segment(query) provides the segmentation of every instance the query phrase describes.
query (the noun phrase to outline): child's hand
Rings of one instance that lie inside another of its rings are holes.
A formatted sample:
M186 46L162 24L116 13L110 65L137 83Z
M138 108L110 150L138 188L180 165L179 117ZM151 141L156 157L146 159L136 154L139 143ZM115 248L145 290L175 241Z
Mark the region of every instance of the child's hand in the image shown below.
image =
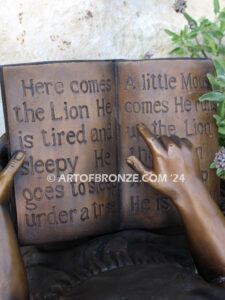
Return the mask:
M127 164L143 176L144 174L144 180L152 187L173 199L179 197L188 188L188 184L201 180L200 177L199 160L195 148L187 139L174 136L169 137L165 136L161 136L158 140L144 124L137 124L137 130L141 135L151 151L153 159L153 170L148 169L145 165L134 156L127 157ZM162 181L161 179L164 174L166 180ZM159 181L155 182L156 175ZM162 177L160 178L160 173Z
M25 156L25 155L23 152L19 151L12 157L7 165L1 173L0 171L0 204L6 203L9 197L14 176L19 169L23 163Z

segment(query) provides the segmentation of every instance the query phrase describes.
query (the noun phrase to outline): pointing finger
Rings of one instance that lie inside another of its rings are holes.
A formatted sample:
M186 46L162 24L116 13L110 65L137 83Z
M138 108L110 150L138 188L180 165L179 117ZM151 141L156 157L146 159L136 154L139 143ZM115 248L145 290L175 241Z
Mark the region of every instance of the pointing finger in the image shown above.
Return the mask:
M165 153L165 150L163 146L158 140L155 136L148 128L145 124L141 123L140 122L137 126L137 129L140 134L143 138L145 142L149 147L153 154L154 152L161 153Z

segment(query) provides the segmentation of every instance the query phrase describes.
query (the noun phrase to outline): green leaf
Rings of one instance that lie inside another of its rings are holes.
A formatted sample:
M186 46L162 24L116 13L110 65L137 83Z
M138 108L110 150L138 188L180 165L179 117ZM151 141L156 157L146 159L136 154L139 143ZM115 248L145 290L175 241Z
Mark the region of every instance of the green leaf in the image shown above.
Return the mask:
M225 64L224 60L221 59L217 57L218 58L214 58L213 60L217 75L217 76L222 75L224 75L225 73Z
M225 126L221 126L218 128L218 132L223 135L225 135Z
M214 12L215 14L219 13L220 9L220 7L219 0L214 0Z
M180 33L180 37L183 41L184 35L184 30L181 30Z
M196 28L197 24L197 23L188 13L184 12L184 16L188 22L190 24L188 25L194 24Z
M209 41L213 39L213 37L209 34L211 33L203 31L201 32L203 37L204 41L208 43Z
M220 29L223 33L225 30L225 19L223 21L221 20L220 25Z
M200 27L201 29L205 29L212 25L212 22L206 18L205 17L201 19L200 23Z
M188 38L191 39L193 39L197 37L198 33L198 30L194 29L188 34Z
M211 30L210 32L212 36L218 39L222 39L223 37L223 33L221 31L217 30Z
M188 41L184 43L185 48L186 47L195 48L195 44L193 42L189 41Z
M224 102L217 102L217 114L221 116L222 120L224 117Z
M213 49L209 46L204 46L203 48L205 52L212 53L213 53Z
M195 52L196 53L192 53L191 56L191 58L198 58L203 57L201 55Z
M188 54L188 52L184 49L180 47L176 47L176 48L169 52L170 55L177 54L177 55L184 56Z
M216 168L216 163L214 161L212 164L211 162L210 168Z
M221 177L225 175L225 171L220 169L217 169L217 171L216 172L218 176ZM219 170L219 171L218 170ZM218 171L218 172L217 172Z
M212 89L217 91L220 90L220 86L215 77L211 74L207 74L207 77L211 85Z
M185 24L183 34L186 39L188 35L188 26L186 25Z
M225 21L225 11L221 11L218 17L219 20L221 21Z
M222 86L223 87L225 88L225 76L223 75L219 75L217 78L217 80Z
M218 92L209 92L211 93L207 93L203 95L199 98L199 101L206 101L204 100L212 101L221 102L225 100L225 94Z
M219 45L218 48L219 53L224 56L225 56L225 46L221 45Z
M209 46L212 48L213 52L213 53L216 57L218 55L217 51L218 53L218 47L214 40L212 39L210 40L209 41Z
M218 168L216 171L216 173L218 176L222 176L221 175L223 171L224 170L222 170Z
M220 118L222 117L216 114L214 114L213 117L215 118L217 126L218 125L220 125L221 121L222 118Z
M179 39L179 35L174 32L171 31L167 29L163 30L170 36L174 37L175 38Z

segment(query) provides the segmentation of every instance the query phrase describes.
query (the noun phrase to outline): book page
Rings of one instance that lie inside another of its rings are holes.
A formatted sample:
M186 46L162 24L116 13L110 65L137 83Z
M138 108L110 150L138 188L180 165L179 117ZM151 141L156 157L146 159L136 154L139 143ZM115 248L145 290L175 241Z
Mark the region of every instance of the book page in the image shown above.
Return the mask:
M144 122L157 137L164 135L175 135L189 139L194 145L199 156L202 179L214 199L219 203L219 180L214 169L209 169L215 154L218 150L217 129L213 116L216 112L216 104L212 102L199 102L198 98L203 94L209 91L209 84L205 74L214 72L211 60L174 59L162 59L158 60L117 62L119 112L118 116L120 149L120 173L126 174L135 173L126 165L126 158L131 155L136 155L147 167L152 168L152 160L151 153L136 129L136 123ZM155 228L175 226L180 223L178 214L170 199L154 190L146 183L138 182L123 183L121 187L122 219L124 228ZM181 174L170 174L172 180L185 180ZM163 176L152 180L169 180Z
M115 115L115 92L113 63L105 61L93 62L79 62L43 63L12 66L3 67L5 113L10 143L11 152L22 150L26 152L25 161L15 178L15 201L16 205L19 241L23 244L32 244L75 239L107 232L115 230L119 224L118 190L116 182L98 182L92 174L106 174L117 173Z

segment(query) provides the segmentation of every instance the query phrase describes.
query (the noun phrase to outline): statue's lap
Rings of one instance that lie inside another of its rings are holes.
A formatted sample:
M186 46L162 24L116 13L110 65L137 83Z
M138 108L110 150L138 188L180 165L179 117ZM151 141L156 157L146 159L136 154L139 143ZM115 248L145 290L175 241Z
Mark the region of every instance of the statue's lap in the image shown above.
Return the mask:
M199 295L203 295L202 290L206 291L206 294L214 293L220 293L225 299L225 291L219 291L203 281L200 277L195 274L193 262L183 235L166 236L155 234L142 230L127 230L118 233L106 235L86 241L82 241L77 245L73 245L69 248L56 251L46 251L46 249L30 248L23 248L24 255L23 255L27 271L30 288L31 298L36 300L47 299L65 299L96 299L149 299L149 295L165 299L175 299L176 295L183 296L194 291L199 291ZM220 299L220 294L218 294L216 299ZM194 293L192 299L194 299Z

